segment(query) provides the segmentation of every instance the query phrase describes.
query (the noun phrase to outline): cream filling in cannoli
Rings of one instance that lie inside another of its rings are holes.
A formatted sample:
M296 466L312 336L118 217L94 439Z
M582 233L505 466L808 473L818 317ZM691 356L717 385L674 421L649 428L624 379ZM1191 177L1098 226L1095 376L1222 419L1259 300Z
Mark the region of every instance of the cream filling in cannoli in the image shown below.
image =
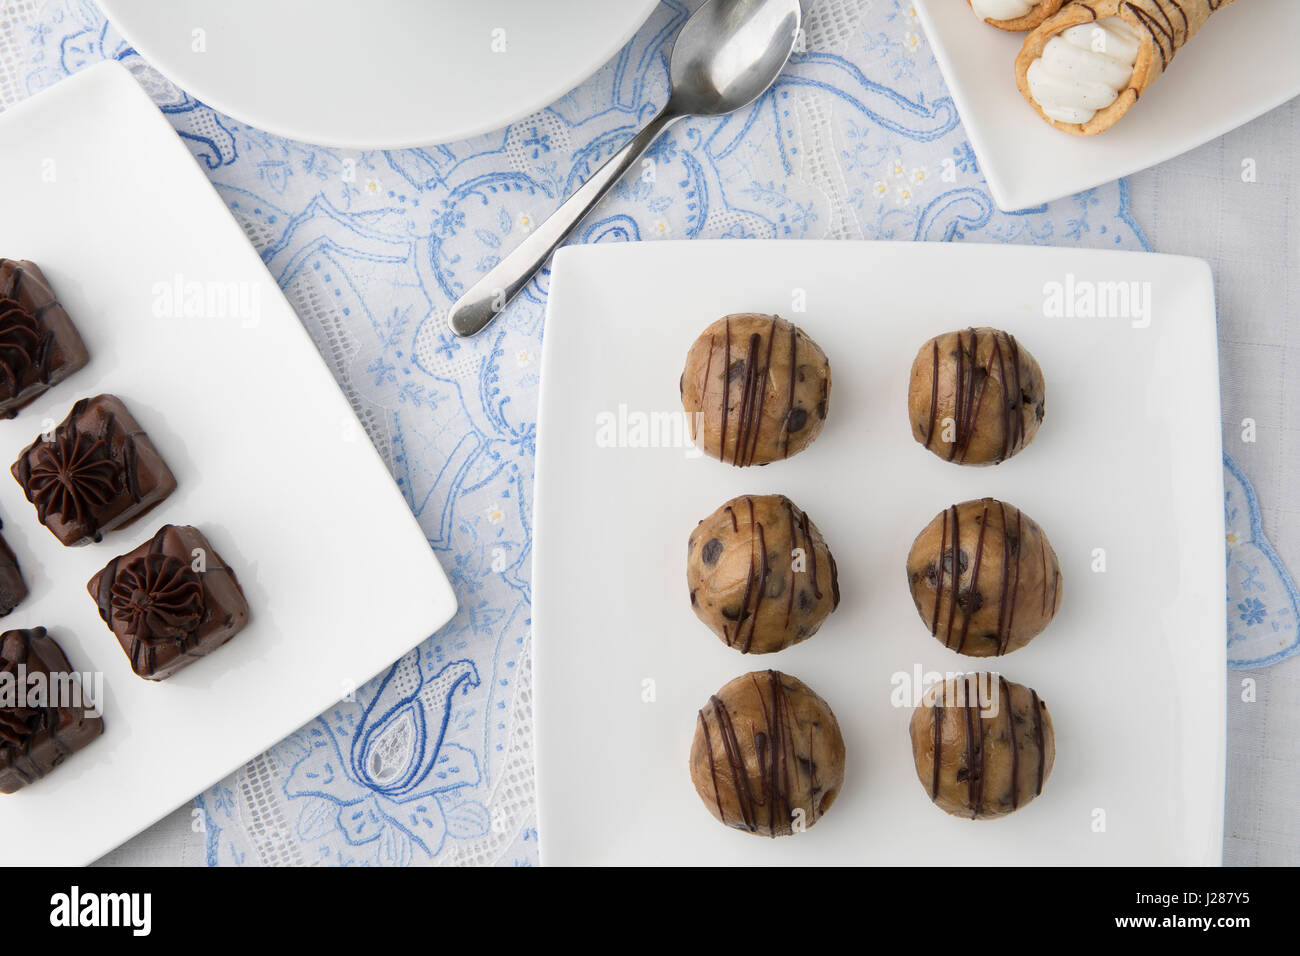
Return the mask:
M1050 119L1067 124L1083 124L1092 119L1096 112L1110 106L1130 81L1134 64L1140 49L1139 37L1128 23L1117 17L1107 17L1096 22L1073 26L1052 37L1045 45L1042 56L1028 66L1027 79L1031 96Z
M1027 14L1037 5L1038 0L971 0L971 5L973 10L981 20L1009 20L1018 18Z

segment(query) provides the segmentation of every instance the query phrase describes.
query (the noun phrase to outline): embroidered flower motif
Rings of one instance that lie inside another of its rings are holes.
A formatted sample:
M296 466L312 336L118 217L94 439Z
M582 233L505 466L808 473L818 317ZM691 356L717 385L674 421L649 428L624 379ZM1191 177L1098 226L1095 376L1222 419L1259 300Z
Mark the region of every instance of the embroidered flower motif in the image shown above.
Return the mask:
M1258 500L1247 478L1233 459L1225 453L1223 457L1224 471L1224 509L1227 555L1227 639L1229 668L1254 668L1266 666L1288 658L1300 651L1300 596L1289 572L1264 533Z
M445 740L453 699L480 685L477 670L469 660L455 660L427 678L416 656L403 659L389 671L361 715L340 708L317 719L285 743L297 753L283 792L298 806L297 834L307 841L338 831L352 849L351 861L406 865L419 853L427 858L438 856L448 836L464 840L488 832L491 816L480 802L465 799L458 793L481 782L475 754L467 748Z
M1261 601L1256 598L1249 598L1237 605L1241 620L1249 626L1261 623L1268 614L1267 610Z

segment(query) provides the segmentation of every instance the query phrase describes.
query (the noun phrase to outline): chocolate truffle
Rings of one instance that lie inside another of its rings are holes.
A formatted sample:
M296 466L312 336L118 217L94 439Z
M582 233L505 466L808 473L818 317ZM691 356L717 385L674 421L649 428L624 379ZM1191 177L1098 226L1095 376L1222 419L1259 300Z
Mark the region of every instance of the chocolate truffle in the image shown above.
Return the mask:
M10 794L45 776L103 732L103 721L94 702L87 698L80 682L59 645L47 635L44 626L25 630L11 630L0 634L0 793ZM33 675L44 675L34 682Z
M38 267L27 260L0 259L0 417L10 418L50 388L87 364L88 353L75 327Z
M690 755L690 773L697 792L710 814L729 827L760 835L774 837L798 833L814 825L832 805L844 781L845 745L837 722L827 703L798 679L773 670L752 672L729 682L698 712L697 727Z
M88 582L87 589L96 602L101 617L113 631L137 675L148 680L163 680L224 644L248 623L248 605L235 575L196 527L165 525L151 539L130 552L113 559Z
M1048 625L1058 611L1062 597L1062 578L1057 556L1038 524L1014 506L989 497L953 505L935 517L914 541L906 563L908 582L917 610L931 633L949 648L970 656L1000 656L1025 646Z
M38 518L64 545L78 545L100 540L104 532L129 525L168 496L176 487L175 479L147 435L119 399L107 394L77 401L68 416L48 437L43 435L25 449L10 469L28 499L36 506Z
M998 818L1019 809L1040 795L1053 767L1055 753L1053 725L1046 706L1035 691L991 673L958 676L929 688L910 720L910 733L917 776L934 803L949 814L976 819Z
M723 642L743 653L772 653L811 637L840 602L836 564L819 530L804 513L783 495L745 496L730 500L698 524L688 539L687 580L693 611Z
M997 464L1019 452L1032 441L1043 419L1045 383L1037 361L1009 333L991 328L973 328L939 335L921 346L912 366L909 390L909 414L914 438L939 457L961 464L978 465Z
M0 535L0 617L7 615L27 596L28 590L20 570L16 557L2 535Z
M831 377L827 358L814 341L792 323L774 315L743 313L725 316L706 328L690 349L679 385L693 443L706 454L738 466L765 464L790 457L811 444L821 430L828 411Z

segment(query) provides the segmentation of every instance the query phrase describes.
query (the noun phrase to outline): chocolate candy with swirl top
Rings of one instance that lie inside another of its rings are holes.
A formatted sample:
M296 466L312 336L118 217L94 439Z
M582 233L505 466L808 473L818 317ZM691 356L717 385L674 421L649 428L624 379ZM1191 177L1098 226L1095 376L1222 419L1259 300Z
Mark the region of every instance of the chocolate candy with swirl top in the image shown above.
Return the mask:
M57 300L43 274L35 264L26 260L0 259L0 417L11 418L47 390L87 364L88 352L67 313Z
M224 644L248 623L248 606L236 576L195 527L165 525L149 540L131 552L115 558L88 582L87 589L97 604L101 618L112 629L137 675L148 680L163 680Z
M24 630L9 630L0 635L0 793L11 794L51 772L71 754L84 748L103 732L103 722L95 702L90 699L59 645L40 627Z
M176 487L175 478L142 428L118 398L105 394L76 402L67 418L51 433L44 434L25 449L10 469L28 499L36 506L38 518L64 545L78 545L100 540L103 533L132 523L168 496Z

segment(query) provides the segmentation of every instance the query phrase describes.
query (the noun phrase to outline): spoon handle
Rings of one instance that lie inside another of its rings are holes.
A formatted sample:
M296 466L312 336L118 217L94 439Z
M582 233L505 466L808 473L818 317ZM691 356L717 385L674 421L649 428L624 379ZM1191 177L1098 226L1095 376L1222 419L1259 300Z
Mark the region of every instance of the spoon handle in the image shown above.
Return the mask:
M624 173L637 162L654 140L682 115L666 107L598 169L550 216L539 225L513 250L463 294L453 306L448 317L449 326L458 335L471 336L482 330L507 306Z

